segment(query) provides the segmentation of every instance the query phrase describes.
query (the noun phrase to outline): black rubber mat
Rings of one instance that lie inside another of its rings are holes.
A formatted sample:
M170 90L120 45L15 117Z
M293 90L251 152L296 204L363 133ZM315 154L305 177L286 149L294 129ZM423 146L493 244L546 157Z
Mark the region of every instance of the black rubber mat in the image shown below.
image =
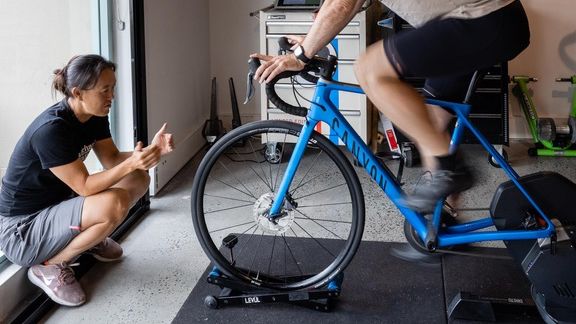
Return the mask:
M497 300L510 298L517 300L527 300L531 302L530 289L530 283L517 264L510 259L485 258L446 254L443 258L443 268L444 288L447 301L446 305L450 305L454 297L460 292L466 292L484 298L493 298ZM531 308L510 306L499 306L499 303L494 303L494 314L498 323L543 323L538 314L536 308ZM481 248L473 251L500 257L509 257L506 249L494 248ZM486 323L475 321L460 321L456 320L452 323Z
M448 323L446 307L454 295L461 289L474 294L494 294L498 296L509 294L519 297L529 296L528 285L522 274L510 260L483 259L452 255L444 257L442 264L426 265L404 261L390 255L390 249L402 248L402 243L372 242L362 242L358 252L345 272L341 293L331 312L321 312L295 305L282 303L236 306L228 306L217 309L210 309L204 305L204 298L209 295L220 295L220 288L207 283L204 279L198 282L174 319L173 323L326 323ZM451 323L473 323L469 321L455 320ZM212 268L210 266L203 275L205 279Z

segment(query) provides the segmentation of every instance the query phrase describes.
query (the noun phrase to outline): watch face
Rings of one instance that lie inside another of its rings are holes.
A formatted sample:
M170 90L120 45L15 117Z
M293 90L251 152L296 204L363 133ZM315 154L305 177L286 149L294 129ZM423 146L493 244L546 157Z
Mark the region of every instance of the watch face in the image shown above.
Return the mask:
M298 46L294 51L294 53L297 57L303 54L303 50L302 46Z
M295 56L301 61L306 64L311 60L309 59L305 56L303 47L300 44L294 51Z

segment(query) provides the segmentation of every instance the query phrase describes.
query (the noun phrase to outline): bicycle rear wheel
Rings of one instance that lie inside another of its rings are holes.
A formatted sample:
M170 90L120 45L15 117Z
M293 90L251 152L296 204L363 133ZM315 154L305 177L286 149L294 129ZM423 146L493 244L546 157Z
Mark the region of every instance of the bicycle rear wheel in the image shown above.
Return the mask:
M364 198L357 175L344 154L321 134L314 132L296 172L284 204L281 217L272 222L266 216L287 166L291 148L300 134L301 125L282 121L260 121L236 128L218 141L202 160L194 180L191 206L195 231L204 251L215 265L226 275L253 285L287 290L323 287L349 264L361 241L364 223Z

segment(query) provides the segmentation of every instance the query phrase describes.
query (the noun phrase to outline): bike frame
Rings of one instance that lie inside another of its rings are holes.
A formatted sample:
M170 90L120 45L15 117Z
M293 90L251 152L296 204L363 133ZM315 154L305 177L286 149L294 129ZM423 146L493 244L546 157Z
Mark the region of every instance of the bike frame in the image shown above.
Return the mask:
M545 221L547 225L545 229L530 230L475 231L495 225L489 216L481 219L445 228L440 231L443 202L438 202L431 221L426 220L425 216L399 204L400 200L405 194L400 185L389 169L379 161L339 111L331 100L330 95L341 91L362 94L362 89L357 85L333 81L320 78L311 102L311 106L280 185L270 211L270 219L280 217L285 198L297 168L316 125L320 122L326 123L344 144L347 150L351 152L359 163L397 207L415 230L423 241L433 230L437 235L437 247L443 247L474 242L498 240L519 240L551 237L556 232L553 224L519 181L519 176L506 161L502 156L472 124L468 118L471 108L470 104L463 104L430 99L425 100L430 104L439 106L452 111L456 114L457 120L450 144L450 150L455 151L461 141L465 128L469 129L482 145L494 158L510 179L519 189L529 202Z

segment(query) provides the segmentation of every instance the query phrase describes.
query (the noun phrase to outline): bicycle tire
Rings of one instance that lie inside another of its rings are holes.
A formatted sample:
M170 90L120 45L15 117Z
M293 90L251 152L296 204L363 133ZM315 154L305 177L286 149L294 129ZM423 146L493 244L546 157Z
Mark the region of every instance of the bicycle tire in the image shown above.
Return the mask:
M357 176L349 161L336 145L317 132L313 133L289 190L292 200L290 206L284 205L285 223L280 219L275 225L258 215L267 207L266 203L281 178L281 168L286 168L287 160L274 164L266 162L264 156L258 161L262 148L279 139L289 143L298 137L302 126L291 122L270 120L255 122L238 127L217 141L200 163L193 184L191 199L192 217L196 234L204 251L215 266L225 275L253 286L285 290L323 287L344 270L356 253L362 237L365 213L363 192ZM236 188L219 178L222 173L242 185ZM321 213L318 208L329 208L329 213ZM330 205L320 205L320 199L325 199ZM306 192L315 187L320 189L315 193ZM305 205L310 202L319 203L317 207ZM313 254L313 262L304 263ZM244 142L246 146L239 148L237 144ZM226 163L241 163L237 164L226 167ZM298 248L306 247L303 254ZM275 251L276 244L283 245ZM238 194L233 198L230 193ZM229 250L227 244L233 246Z

